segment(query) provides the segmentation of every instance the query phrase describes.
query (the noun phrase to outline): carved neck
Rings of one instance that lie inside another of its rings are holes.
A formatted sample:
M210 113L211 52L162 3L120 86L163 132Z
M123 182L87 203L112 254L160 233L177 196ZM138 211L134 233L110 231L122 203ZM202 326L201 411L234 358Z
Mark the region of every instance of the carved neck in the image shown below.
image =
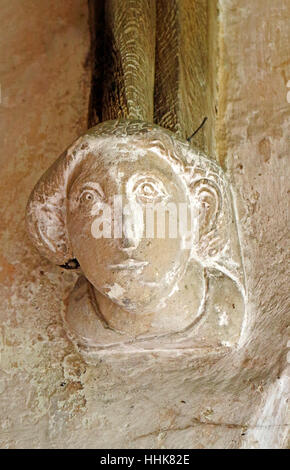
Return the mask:
M193 323L200 314L201 307L205 298L206 288L206 281L203 267L197 261L191 261L188 266L185 274L174 287L170 296L167 297L165 301L161 301L151 313L139 311L137 315L136 313L127 311L101 294L92 285L95 301L95 307L98 315L114 330L134 336L151 334L156 335L182 331Z

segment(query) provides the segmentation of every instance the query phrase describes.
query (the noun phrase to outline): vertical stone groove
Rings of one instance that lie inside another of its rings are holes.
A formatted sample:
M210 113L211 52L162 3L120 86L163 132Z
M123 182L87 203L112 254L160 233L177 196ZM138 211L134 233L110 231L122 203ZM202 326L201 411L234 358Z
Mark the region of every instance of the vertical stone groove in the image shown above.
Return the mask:
M154 102L155 106L154 115L155 122L176 132L180 137L188 138L206 115L209 119L206 125L195 137L194 144L205 151L212 150L213 131L209 132L208 128L214 129L214 123L215 107L212 101L215 77L214 69L215 59L208 55L214 51L215 31L211 30L215 24L214 17L216 13L216 2L200 0L161 0L157 1L156 64Z
M104 120L122 117L145 120L151 122L153 121L154 68L155 64L155 0L107 0L105 4L105 52L102 109L102 119Z
M216 98L217 94L217 1L213 0L89 0L92 46L92 65L93 69L89 119L90 126L100 121L122 117L152 121L177 133L180 137L187 138L197 128L204 117L208 117L206 124L193 139L192 144L213 156L215 151L215 125L217 110Z

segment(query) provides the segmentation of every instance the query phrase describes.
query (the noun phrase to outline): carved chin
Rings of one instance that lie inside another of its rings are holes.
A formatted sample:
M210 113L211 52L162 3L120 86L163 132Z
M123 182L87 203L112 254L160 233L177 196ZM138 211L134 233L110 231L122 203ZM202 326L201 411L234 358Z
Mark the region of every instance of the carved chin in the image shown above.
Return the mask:
M106 298L123 309L129 312L136 314L143 314L151 311L154 307L156 303L156 300L151 298L149 299L145 299L135 298L131 295L125 291L120 297L115 296L110 293L105 293Z
M142 314L151 312L160 302L160 299L164 297L168 290L157 285L151 286L144 286L144 283L127 286L122 285L116 281L102 286L102 289L96 289L96 291L103 295L108 300L106 301L116 305L129 312L136 314Z

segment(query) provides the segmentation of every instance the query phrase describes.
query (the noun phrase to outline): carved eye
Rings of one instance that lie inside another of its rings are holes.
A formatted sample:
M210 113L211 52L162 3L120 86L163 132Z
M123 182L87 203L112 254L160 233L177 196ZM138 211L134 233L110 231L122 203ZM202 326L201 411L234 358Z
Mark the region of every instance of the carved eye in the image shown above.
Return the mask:
M95 188L91 188L83 189L79 197L79 201L81 205L90 205L95 203L103 199L103 195L101 189L96 187Z
M147 203L155 203L160 202L168 198L168 194L165 189L163 184L160 180L156 180L149 178L144 178L136 182L132 192L136 195L135 196L140 202Z

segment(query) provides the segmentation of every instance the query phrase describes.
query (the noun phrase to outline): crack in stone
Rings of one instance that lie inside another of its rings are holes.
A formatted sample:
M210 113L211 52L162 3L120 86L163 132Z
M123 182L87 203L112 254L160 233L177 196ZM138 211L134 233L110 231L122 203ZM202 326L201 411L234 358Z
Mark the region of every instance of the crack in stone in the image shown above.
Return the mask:
M286 427L290 426L287 423L283 424L278 424L260 425L250 426L245 424L235 423L226 423L210 422L202 421L196 418L194 418L191 423L185 426L161 429L137 436L133 441L143 438L169 432L183 431L202 425L210 425L216 427L220 426L225 427L231 429L241 429L245 434L248 430L259 429L265 429Z

